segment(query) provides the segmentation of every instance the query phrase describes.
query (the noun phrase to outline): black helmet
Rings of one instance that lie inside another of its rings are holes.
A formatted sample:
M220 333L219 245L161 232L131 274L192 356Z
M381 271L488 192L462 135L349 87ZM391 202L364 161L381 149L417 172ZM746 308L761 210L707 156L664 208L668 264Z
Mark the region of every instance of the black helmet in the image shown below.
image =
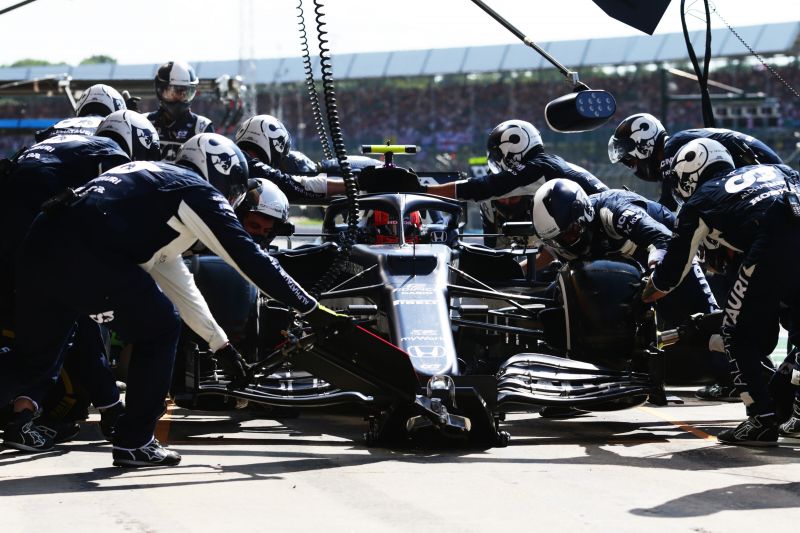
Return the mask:
M134 111L122 110L110 114L101 121L94 135L112 138L130 156L131 160L149 160L154 161L161 160L159 136L151 122L143 115Z
M659 155L662 151L666 137L666 130L660 121L651 114L641 113L629 116L620 123L609 140L608 147L609 158L612 164L620 162L634 170L635 175L641 179L652 182L661 180Z
M487 142L487 163L491 172L496 173L505 170L515 170L534 148L543 146L540 133L531 123L521 120L508 120L496 126L489 135Z
M283 123L273 116L264 114L251 117L242 123L235 134L236 143L240 148L254 152L259 160L274 168L279 169L283 159L290 151L290 136Z
M587 253L591 247L592 233L590 225L594 218L595 212L588 196L577 183L566 179L552 179L538 189L534 197L533 220L537 235L549 246L568 259L574 259Z
M175 163L190 167L195 170L221 192L228 200L234 200L246 191L249 173L247 161L244 155L234 142L222 135L211 133L202 133L193 137L183 144L176 156Z
M155 91L161 106L169 112L173 117L177 117L187 112L196 93L199 80L194 70L188 63L170 61L159 68L155 77Z
M99 116L104 117L113 112L127 109L124 99L118 91L109 85L103 84L95 84L85 90L77 102L75 112L77 117L94 116Z

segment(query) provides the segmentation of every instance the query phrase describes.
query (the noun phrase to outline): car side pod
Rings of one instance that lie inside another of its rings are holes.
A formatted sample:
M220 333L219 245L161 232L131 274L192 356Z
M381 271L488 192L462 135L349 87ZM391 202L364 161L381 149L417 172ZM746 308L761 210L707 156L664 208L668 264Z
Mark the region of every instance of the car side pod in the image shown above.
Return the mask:
M647 401L651 383L648 373L609 369L594 364L548 355L533 353L523 353L512 357L502 365L498 373L498 407L504 411L524 410L525 406L557 406L572 407L592 411L610 411L634 407Z

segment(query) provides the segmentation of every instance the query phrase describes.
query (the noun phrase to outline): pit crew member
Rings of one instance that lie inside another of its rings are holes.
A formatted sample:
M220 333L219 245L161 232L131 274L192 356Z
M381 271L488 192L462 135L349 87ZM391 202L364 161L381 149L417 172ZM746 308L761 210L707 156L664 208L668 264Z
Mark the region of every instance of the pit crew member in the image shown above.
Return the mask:
M122 95L111 86L103 84L95 84L85 90L76 104L75 117L65 119L60 121L44 130L39 131L35 133L35 139L37 143L56 135L93 135L102 119L113 112L127 109Z
M701 137L688 143L680 149L671 164L674 191L684 202L679 212L673 237L661 262L656 266L643 295L644 301L654 301L670 293L681 281L691 266L699 245L707 235L729 248L744 254L736 281L729 292L724 308L722 335L734 382L746 407L748 418L735 428L722 431L717 438L723 444L771 446L776 444L779 432L774 403L769 394L761 363L765 350L771 351L777 340L780 305L786 305L796 324L800 284L794 268L800 258L800 200L797 195L797 174L788 167L781 165L758 165L736 169L733 157L721 142ZM796 345L796 331L790 331L790 340Z

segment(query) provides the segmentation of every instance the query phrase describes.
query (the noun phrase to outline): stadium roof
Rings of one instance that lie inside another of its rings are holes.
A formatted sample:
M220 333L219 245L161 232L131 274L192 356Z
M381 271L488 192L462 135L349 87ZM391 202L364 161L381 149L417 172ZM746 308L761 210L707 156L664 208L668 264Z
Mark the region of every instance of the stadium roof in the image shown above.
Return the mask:
M381 77L438 75L554 68L536 53L521 43L503 45L334 55L333 63L336 79L357 79ZM622 65L684 60L687 56L683 35L679 33L550 42L539 43L545 50L571 69L608 65ZM31 91L8 91L10 82L39 79L44 86L56 84L56 79L68 75L73 79L73 89L102 81L128 88L141 84L149 87L159 64L122 65L101 64L76 66L64 65L32 67L0 68L0 93ZM305 79L302 61L299 56L248 61L201 61L193 63L199 77L207 83L223 74L240 74L260 84L296 82ZM736 30L760 54L796 54L800 21L742 27ZM728 29L714 29L712 33L712 57L731 57L748 55L748 51ZM689 33L695 48L701 55L704 42L704 30ZM315 75L319 75L318 58L313 57Z

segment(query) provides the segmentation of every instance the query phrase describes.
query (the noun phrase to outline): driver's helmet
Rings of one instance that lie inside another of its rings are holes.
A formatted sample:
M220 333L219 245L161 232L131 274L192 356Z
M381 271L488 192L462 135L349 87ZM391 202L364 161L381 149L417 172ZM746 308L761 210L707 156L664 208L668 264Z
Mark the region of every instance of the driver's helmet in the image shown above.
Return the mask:
M244 227L257 243L265 247L269 245L272 241L289 223L289 203L287 198L277 185L270 181L262 178L255 178L248 181L248 191L237 199L233 205L237 217Z
M244 155L234 142L220 134L210 133L203 133L194 136L184 143L177 154L175 163L192 169L196 171L229 200L233 201L246 191L249 173L247 161Z
M264 114L251 117L242 123L235 134L235 141L242 150L253 152L260 161L276 169L280 169L284 157L289 153L291 145L289 134L283 123L273 116Z
M673 159L668 176L676 200L681 203L687 199L693 194L700 183L717 174L732 171L735 167L733 159L726 147L717 141L707 138L698 138L689 142L681 148Z
M161 159L159 136L151 122L143 115L137 112L129 110L120 110L110 114L101 121L94 135L111 138L127 153L131 160L140 161L145 160L156 161Z
M497 125L490 134L487 141L487 165L492 173L498 173L502 171L514 171L518 170L534 148L543 146L542 138L539 131L529 122L521 120L508 120Z
M76 105L75 113L77 117L96 116L105 117L116 111L127 109L124 99L118 91L109 85L103 84L95 84L86 89L82 94Z
M188 112L192 101L196 94L199 80L194 70L188 63L177 61L171 61L159 67L155 77L155 92L161 106L173 117L178 117Z
M397 217L387 211L379 210L373 210L366 218L366 226L370 231L374 233L374 244L399 244L399 229L400 223ZM420 232L422 225L422 219L419 211L413 211L406 216L402 223L406 243L419 243Z
M638 113L628 117L621 122L609 140L608 147L608 155L612 164L620 162L634 171L634 174L642 180L654 182L660 180L660 163L658 155L662 151L666 138L666 130L660 121L653 115L646 113Z
M533 221L536 232L546 245L551 247L560 255L567 259L573 259L583 256L589 252L592 239L591 223L596 213L588 196L578 184L573 181L565 179L552 179L539 188L534 197Z

